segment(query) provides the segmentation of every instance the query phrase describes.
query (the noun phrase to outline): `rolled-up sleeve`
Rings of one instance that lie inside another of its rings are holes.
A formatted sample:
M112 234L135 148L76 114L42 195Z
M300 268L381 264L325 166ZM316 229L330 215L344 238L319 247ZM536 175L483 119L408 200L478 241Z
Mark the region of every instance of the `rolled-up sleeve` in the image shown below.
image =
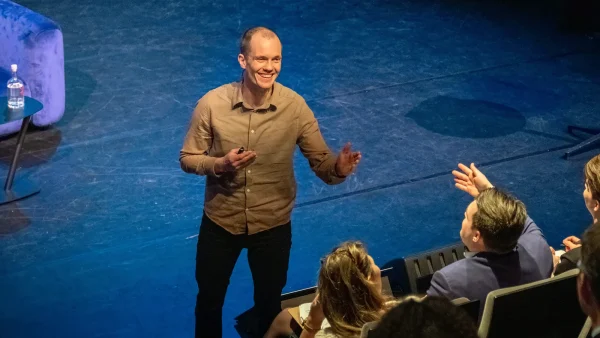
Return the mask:
M298 115L299 127L299 132L297 142L302 153L308 161L311 168L320 179L324 182L331 185L342 183L346 178L337 176L335 169L337 158L328 147L322 135L317 121L313 113L304 100L301 100L298 107L299 111Z
M210 120L210 107L206 101L206 97L202 97L198 102L194 110L190 124L181 150L179 159L182 170L187 173L191 173L204 176L205 175L216 176L214 168L216 158L208 155L210 149L212 145L213 139L212 130Z

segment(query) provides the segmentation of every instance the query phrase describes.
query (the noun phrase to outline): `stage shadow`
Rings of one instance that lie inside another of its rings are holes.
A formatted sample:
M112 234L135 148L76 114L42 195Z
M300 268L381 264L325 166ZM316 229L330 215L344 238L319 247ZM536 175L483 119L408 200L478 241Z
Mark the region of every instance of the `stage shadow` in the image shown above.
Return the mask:
M505 136L520 131L525 127L526 121L525 117L517 110L503 105L487 101L462 99L444 96L438 96L422 102L410 111L406 116L416 122L416 124L427 130L443 135L465 138L491 138Z
M91 76L77 67L66 65L65 67L66 95L68 98L65 104L65 112L63 118L57 122L57 125L68 125L80 112L88 102L91 95L97 88L97 81Z
M16 203L9 204L0 206L0 236L13 234L26 228L30 225L31 221L25 214L23 214Z
M48 162L52 158L61 142L62 138L62 134L59 129L52 127L46 129L42 129L30 126L26 135L19 161L19 166L25 168L34 167L40 164ZM12 160L15 150L17 138L16 135L17 134L0 138L0 162L9 166Z

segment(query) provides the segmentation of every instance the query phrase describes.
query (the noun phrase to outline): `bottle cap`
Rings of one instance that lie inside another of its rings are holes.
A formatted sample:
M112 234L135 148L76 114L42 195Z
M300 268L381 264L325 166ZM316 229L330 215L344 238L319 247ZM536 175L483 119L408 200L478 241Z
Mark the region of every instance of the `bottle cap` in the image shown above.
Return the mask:
M17 64L12 64L11 66L11 70L12 72L16 72L17 70Z

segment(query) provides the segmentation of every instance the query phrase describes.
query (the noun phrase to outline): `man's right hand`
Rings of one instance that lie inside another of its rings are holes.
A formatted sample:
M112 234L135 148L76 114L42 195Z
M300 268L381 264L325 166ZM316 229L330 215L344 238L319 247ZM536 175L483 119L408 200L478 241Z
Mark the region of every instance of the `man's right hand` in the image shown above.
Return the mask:
M459 162L458 166L462 173L456 170L453 170L452 173L454 176L455 186L459 189L468 193L473 197L477 197L481 191L493 187L493 186L486 177L486 176L477 169L472 162L470 168Z
M222 157L217 159L215 163L215 174L221 174L227 172L232 172L244 168L248 166L254 162L256 158L256 151L245 151L238 155L238 148L229 151L226 155Z

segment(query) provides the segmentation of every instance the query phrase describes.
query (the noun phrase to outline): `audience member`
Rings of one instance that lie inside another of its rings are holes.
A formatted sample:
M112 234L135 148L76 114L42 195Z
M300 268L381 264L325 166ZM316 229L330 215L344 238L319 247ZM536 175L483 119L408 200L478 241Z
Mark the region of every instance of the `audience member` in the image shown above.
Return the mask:
M449 300L439 297L426 297L422 299L414 296L409 296L397 306L389 311L369 334L368 338L477 338L477 329L473 321L464 310L452 304Z
M580 271L577 280L577 291L580 305L584 313L588 315L592 324L591 337L600 337L600 223L595 223L583 233L581 256L581 261L579 265Z
M379 320L386 310L395 305L394 301L382 294L381 274L380 270L361 242L344 242L323 259L318 278L317 296L311 304L304 304L297 308L283 310L274 321L265 337L298 337L304 338L311 337L358 337L364 324L368 322Z
M451 264L434 273L427 294L431 296L444 296L449 299L465 297L471 300L480 300L482 310L489 291L536 281L552 276L553 262L549 247L540 229L527 215L524 203L493 187L486 177L473 164L469 167L459 163L462 172L453 171L457 188L466 192L476 199L469 204L464 215L460 236L468 251L465 258Z
M595 224L600 218L600 156L599 154L586 163L584 170L584 176L585 180L584 185L583 198L587 209L591 215ZM575 236L569 236L562 241L566 252L559 257L554 256L556 266L554 274L556 275L575 268L581 256L581 240ZM551 248L553 255L555 253L553 248Z

